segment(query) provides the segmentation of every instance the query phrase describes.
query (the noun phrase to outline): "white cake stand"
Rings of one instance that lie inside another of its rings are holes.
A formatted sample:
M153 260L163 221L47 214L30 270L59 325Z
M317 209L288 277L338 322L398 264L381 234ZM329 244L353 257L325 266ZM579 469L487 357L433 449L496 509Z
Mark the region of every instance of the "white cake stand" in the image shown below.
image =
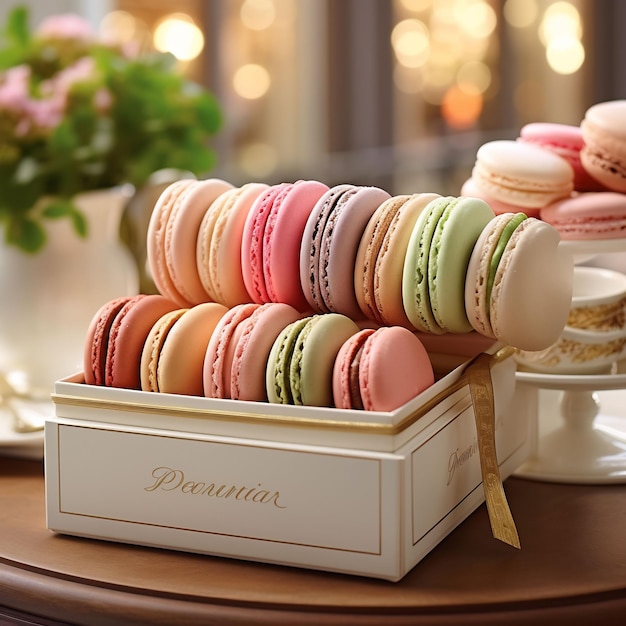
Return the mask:
M549 482L591 484L626 483L626 373L617 372L601 375L557 375L517 371L516 376L518 384L535 386L539 395L538 412L539 435L537 453L517 470L516 476ZM611 390L610 394L599 393Z

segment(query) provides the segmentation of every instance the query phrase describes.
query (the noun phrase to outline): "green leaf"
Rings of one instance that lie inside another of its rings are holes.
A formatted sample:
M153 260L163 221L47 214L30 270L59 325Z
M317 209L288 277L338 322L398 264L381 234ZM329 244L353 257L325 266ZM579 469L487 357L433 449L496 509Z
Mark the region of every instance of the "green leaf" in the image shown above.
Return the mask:
M51 219L56 219L71 216L75 209L71 201L63 199L59 199L53 201L46 205L42 212L43 217Z
M35 253L41 250L44 246L46 242L46 236L43 227L37 222L28 218L23 217L13 219L9 224L6 234L6 239L7 243L17 246L26 252Z
M86 219L82 213L71 200L63 198L54 199L44 207L41 214L44 218L51 219L69 218L76 233L80 238L86 238L88 231L88 224Z
M197 109L197 113L201 127L210 133L214 133L221 127L222 121L222 117L219 106L214 98L209 94L205 94L196 98L195 102Z
M26 48L30 42L29 23L29 12L27 8L23 6L16 6L9 14L7 18L5 30L5 35L10 42L20 48Z
M72 210L70 216L74 229L78 236L82 238L86 238L88 233L88 226L87 221L82 213L72 204Z
M76 135L69 119L65 119L55 128L50 137L50 145L51 149L61 154L66 155L74 151L78 143Z

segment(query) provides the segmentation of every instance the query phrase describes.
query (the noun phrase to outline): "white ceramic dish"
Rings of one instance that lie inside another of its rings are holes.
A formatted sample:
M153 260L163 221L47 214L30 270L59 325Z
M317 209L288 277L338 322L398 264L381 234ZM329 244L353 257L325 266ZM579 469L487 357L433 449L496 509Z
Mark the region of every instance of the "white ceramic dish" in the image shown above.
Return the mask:
M18 433L13 428L13 419L10 412L0 409L0 456L5 456L31 458L43 458L44 434L43 430L26 433Z
M571 252L576 263L583 263L600 254L619 252L626 252L626 238L615 238L617 239L599 240L563 240L560 245L565 249Z
M516 475L525 478L549 482L584 484L603 484L626 483L626 382L625 363L621 362L615 373L595 375L548 374L525 372L517 372L516 379L519 385L534 389L538 422L538 441L537 452L517 470Z

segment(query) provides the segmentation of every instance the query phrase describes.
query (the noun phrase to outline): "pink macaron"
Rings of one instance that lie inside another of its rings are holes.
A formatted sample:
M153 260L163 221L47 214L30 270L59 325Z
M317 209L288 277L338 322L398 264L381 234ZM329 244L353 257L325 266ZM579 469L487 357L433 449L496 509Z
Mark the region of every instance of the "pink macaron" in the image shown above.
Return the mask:
M559 156L567 161L574 171L574 190L582 192L587 191L599 191L605 189L602 185L590 176L581 163L581 151L584 145L581 127L557 123L539 122L527 124L521 128L519 141L537 145ZM495 211L498 213L506 211Z
M265 381L267 360L273 343L278 335L286 326L300 318L301 314L295 308L283 303L249 303L235 306L224 315L217 326L206 349L203 365L203 380L204 394L208 397L262 402L267 400Z
M594 105L587 110L581 125L583 139L585 144L581 152L581 160L586 171L597 181L608 189L622 193L626 193L626 100L615 100Z
M552 204L541 211L541 219L555 227L563 240L601 240L626 238L626 195L614 192L588 192L579 194ZM624 247L626 249L626 240Z
M428 355L421 341L407 328L395 326L389 326L376 329L364 329L349 338L341 347L335 361L332 382L335 407L349 409L363 409L373 411L391 411L395 410L416 396L434 383L434 372Z
M140 365L144 344L153 325L165 314L179 308L177 304L161 295L147 295L141 294L133 297L117 299L103 305L94 315L90 323L85 340L84 359L85 382L93 384L134 389L141 389Z
M280 302L288 304L301 311L311 310L302 290L300 278L300 246L307 220L313 208L322 195L329 190L327 185L317 181L302 180L292 184L282 183L271 187L257 198L247 216L242 237L242 271L245 287L255 303Z

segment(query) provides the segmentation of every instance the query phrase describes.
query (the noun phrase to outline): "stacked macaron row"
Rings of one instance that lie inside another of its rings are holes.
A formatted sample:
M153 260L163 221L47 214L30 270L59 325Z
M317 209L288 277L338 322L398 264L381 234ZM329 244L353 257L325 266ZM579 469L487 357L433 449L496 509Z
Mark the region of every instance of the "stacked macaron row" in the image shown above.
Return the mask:
M563 325L570 300L568 259L557 258L558 233L538 220L519 214L503 232L496 252L481 234L492 229L495 213L483 199L468 197L442 197L432 192L393 196L379 188L342 184L331 188L318 181L309 180L271 185L251 183L238 188L218 179L175 182L165 190L155 205L148 231L148 262L159 292L183 308L209 301L230 307L246 303L283 303L305 314L338 313L365 325L398 326L429 334L468 333L472 330L524 350L542 349L560 334L554 330ZM519 307L518 302L543 302L546 332L528 328L529 304ZM517 269L521 264L535 267L527 255L553 266L553 276L540 279ZM489 262L493 276L476 278L477 267Z
M478 149L472 175L461 188L461 194L483 198L498 213L523 211L554 226L564 240L611 239L626 237L626 100L616 100L597 104L589 108L579 126L542 122L530 123L521 128L517 140L497 140L486 143Z
M305 315L286 303L247 303L228 308L212 301L183 308L160 294L118 298L106 303L94 315L86 337L84 357L85 383L146 391L263 402L384 411L394 410L434 383L434 373L426 349L415 335L402 326L362 330L353 320L341 314Z

